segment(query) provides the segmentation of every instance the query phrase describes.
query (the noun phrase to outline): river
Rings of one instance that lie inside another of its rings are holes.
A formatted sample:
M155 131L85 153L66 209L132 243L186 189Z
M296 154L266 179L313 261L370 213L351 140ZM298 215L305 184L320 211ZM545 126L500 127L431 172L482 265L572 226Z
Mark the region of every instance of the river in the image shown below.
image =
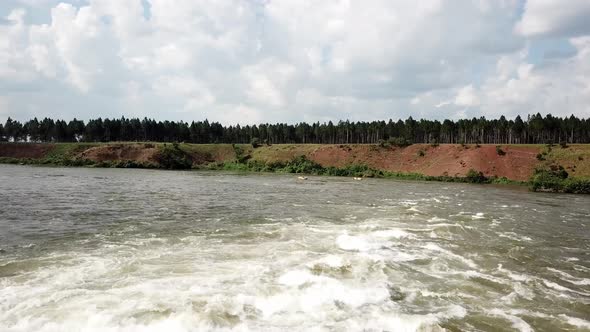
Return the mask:
M79 168L52 168L0 165L0 331L191 331L214 330L258 331L495 331L590 331L590 196L532 193L518 188L446 183L322 177L299 180L292 175Z

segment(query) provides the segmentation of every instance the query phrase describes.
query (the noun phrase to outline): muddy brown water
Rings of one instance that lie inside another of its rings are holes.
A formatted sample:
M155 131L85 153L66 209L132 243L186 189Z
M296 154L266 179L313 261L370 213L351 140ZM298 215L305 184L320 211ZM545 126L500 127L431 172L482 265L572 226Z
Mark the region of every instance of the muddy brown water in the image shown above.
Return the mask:
M305 182L291 175L75 168L52 168L0 165L0 331L199 331L206 330L269 331L302 330L325 331L584 331L590 330L590 196L532 193L507 187L368 179L361 181L335 177L310 177Z

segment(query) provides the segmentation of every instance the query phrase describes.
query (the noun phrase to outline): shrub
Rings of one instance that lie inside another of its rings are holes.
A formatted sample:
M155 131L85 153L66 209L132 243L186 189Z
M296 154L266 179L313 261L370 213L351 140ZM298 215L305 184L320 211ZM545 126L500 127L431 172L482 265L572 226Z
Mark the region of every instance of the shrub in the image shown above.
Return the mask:
M507 153L503 150L502 150L501 146L496 146L496 151L499 156L502 156L506 154Z
M250 142L253 148L257 148L260 147L260 139L256 137L255 137L253 138L252 138L251 142Z
M542 161L546 160L545 159L544 155L541 153L540 153L536 155L537 160Z
M293 159L293 160L287 163L283 169L285 172L292 173L320 174L322 174L323 167L315 162L308 159L303 155Z
M584 160L583 156L578 156L578 160L581 161L583 161Z
M406 147L412 145L413 143L409 140L403 137L393 137L388 140L388 143L393 146L400 147Z
M379 139L377 143L379 147L383 148L387 148L391 146L391 145L388 141L381 139Z
M489 181L487 177L485 177L483 173L480 170L479 172L473 169L470 169L467 173L465 177L465 181L472 183L486 183Z
M192 165L192 160L189 155L179 148L178 144L173 144L172 147L165 145L161 148L156 157L157 160L161 167L167 169L190 169ZM130 167L135 165L126 165Z
M567 142L566 141L562 141L559 143L561 148L566 149L564 148L568 148Z
M420 157L424 157L425 155L425 151L421 149L421 150L418 151L418 156Z
M570 178L566 170L562 166L556 165L552 165L547 168L536 169L531 181L531 189L534 191L541 191L558 192L582 194L590 194L590 180L586 179L580 179Z

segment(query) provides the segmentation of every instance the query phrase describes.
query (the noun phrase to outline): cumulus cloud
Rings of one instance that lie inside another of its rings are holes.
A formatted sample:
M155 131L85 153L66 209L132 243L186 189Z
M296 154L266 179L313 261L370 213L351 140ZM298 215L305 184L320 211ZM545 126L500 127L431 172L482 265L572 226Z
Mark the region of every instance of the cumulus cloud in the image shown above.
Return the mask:
M479 106L480 102L478 97L473 86L474 85L467 85L459 90L454 100L454 104L458 106L470 107Z
M417 2L413 0L322 1L298 0L243 1L239 0L132 0L44 1L11 0L0 7L6 14L0 24L0 98L3 102L2 115L25 119L32 116L54 116L86 118L102 116L148 116L160 119L209 120L235 123L386 119L410 116L436 118L541 112L588 115L588 37L590 25L584 18L588 15L588 1L527 0L427 0ZM571 56L540 64L529 60L530 51L539 38L559 38L575 50Z
M590 33L590 24L588 19L590 16L590 1L584 0L570 0L566 1L546 0L527 0L525 7L523 17L516 27L517 31L526 36L576 36Z

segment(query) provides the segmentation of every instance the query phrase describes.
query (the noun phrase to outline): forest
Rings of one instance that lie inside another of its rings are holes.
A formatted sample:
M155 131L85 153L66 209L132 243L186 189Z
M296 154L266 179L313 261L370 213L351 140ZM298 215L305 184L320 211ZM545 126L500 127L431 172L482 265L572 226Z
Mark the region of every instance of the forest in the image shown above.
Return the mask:
M468 119L438 121L438 120L413 119L364 122L339 121L338 123L316 123L240 125L224 126L218 122L200 121L188 123L183 121L158 121L146 118L92 119L86 122L75 119L69 121L46 118L40 121L35 118L24 123L8 118L4 124L0 124L0 141L21 142L109 142L120 141L210 143L251 143L255 141L264 144L298 143L303 144L373 144L392 139L402 139L408 143L523 144L574 143L590 143L590 119L578 118L573 115L562 118L537 113L524 119L518 116L513 120L509 120L502 116L498 119L489 120L484 117Z

